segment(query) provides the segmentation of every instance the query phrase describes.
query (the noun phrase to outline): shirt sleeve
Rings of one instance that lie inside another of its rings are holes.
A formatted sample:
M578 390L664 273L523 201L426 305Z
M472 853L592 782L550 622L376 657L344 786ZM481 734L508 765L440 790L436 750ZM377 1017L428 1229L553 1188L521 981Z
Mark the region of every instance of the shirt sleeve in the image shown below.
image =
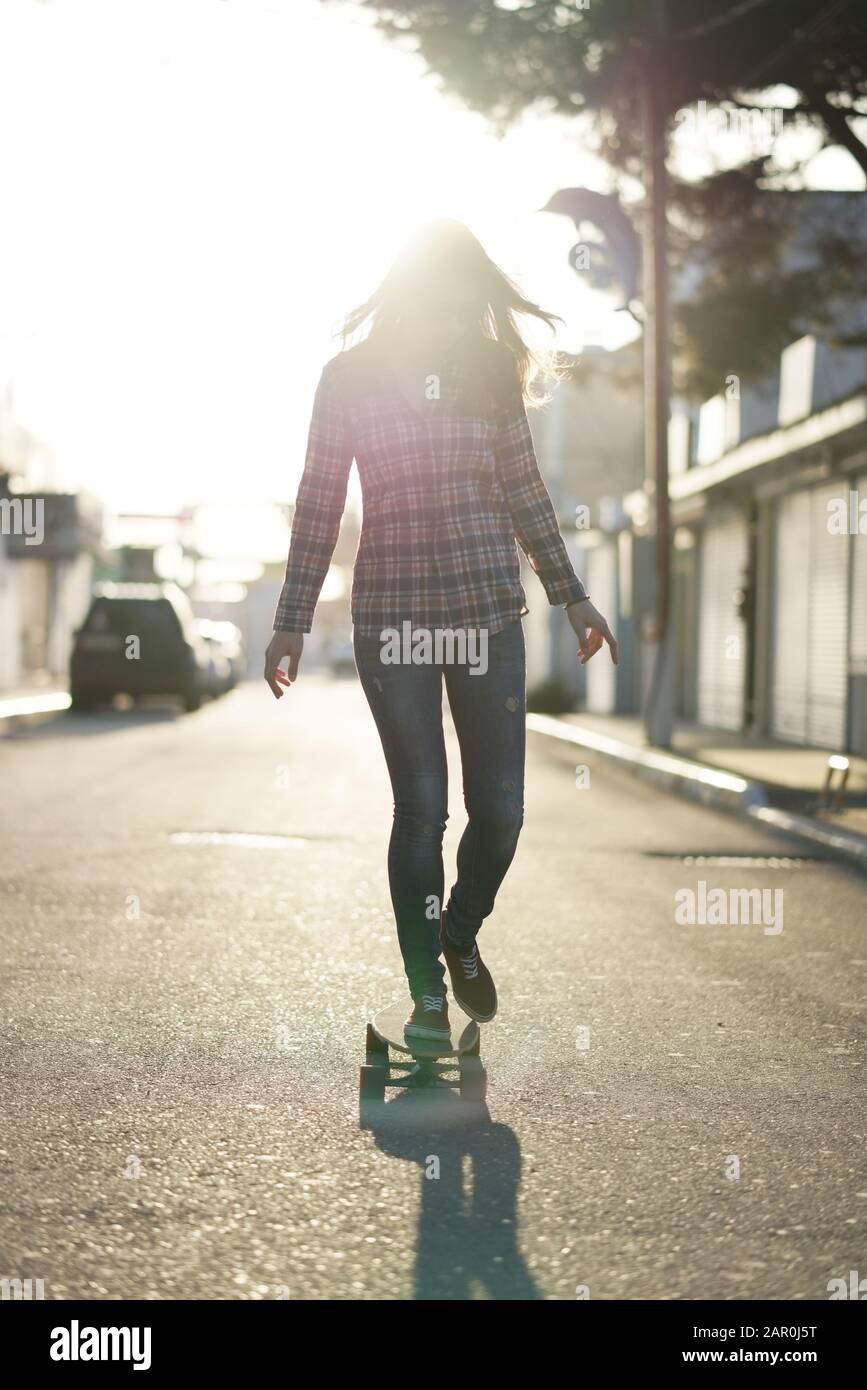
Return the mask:
M310 632L317 601L332 559L340 528L353 454L345 407L335 386L332 372L327 365L322 374L315 394L304 468L296 499L285 578L275 614L274 627L275 631Z
M584 586L575 573L559 529L551 498L539 471L528 420L520 390L516 384L506 403L497 411L495 448L497 471L501 489L510 512L516 537L532 568L542 582L550 605L565 604L587 596Z

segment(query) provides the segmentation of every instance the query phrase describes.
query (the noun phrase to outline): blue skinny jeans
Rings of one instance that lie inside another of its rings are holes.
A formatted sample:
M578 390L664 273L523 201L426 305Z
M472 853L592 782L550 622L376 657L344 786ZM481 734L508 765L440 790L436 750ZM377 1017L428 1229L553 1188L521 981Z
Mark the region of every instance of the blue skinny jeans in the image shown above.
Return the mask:
M393 791L394 814L388 854L389 885L403 961L412 998L445 992L439 937L444 888L443 838L448 816L448 775L442 713L443 679L461 753L464 804L469 818L457 850L457 874L446 904L448 937L455 945L471 947L484 919L493 911L495 897L514 856L523 820L526 667L523 629L520 618L487 639L487 670L474 674L470 664L384 664L381 639L354 634L355 663L380 736Z

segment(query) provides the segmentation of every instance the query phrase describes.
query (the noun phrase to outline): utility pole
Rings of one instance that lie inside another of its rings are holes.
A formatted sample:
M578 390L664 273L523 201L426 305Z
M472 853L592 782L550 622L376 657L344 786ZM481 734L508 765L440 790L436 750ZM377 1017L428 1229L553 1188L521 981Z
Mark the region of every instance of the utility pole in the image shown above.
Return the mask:
M669 352L669 309L666 206L667 199L666 152L667 96L664 89L662 56L667 28L666 0L651 0L652 35L648 44L644 96L645 211L643 226L643 271L645 316L644 339L644 425L645 487L650 497L654 528L656 591L652 672L644 707L644 723L649 744L667 749L672 743L674 691L674 654L670 620L671 594L671 532L668 484Z

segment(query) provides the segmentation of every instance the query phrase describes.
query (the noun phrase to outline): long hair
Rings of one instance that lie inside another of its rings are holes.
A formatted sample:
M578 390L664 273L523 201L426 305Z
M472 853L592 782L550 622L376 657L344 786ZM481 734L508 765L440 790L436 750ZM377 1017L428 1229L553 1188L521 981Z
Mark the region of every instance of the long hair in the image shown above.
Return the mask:
M526 404L541 405L549 398L538 391L538 378L554 380L563 374L555 354L530 350L516 323L519 316L531 316L545 322L553 333L560 319L524 297L515 283L489 257L478 240L464 224L451 220L436 220L424 225L410 238L373 294L346 317L341 332L344 348L357 334L375 356L405 349L408 324L418 324L448 304L453 335L479 384L490 383L492 362L496 364L502 386L505 378L513 388L516 384ZM500 351L492 355L490 344L499 344Z

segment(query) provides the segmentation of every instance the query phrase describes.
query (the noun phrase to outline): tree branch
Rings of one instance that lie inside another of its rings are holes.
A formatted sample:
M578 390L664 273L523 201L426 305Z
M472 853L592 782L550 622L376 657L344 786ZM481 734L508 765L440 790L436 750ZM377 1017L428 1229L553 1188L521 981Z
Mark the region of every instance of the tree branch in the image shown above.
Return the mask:
M867 179L867 149L850 126L844 111L831 105L823 93L805 94L804 108L820 119L834 143L846 149L856 161Z

